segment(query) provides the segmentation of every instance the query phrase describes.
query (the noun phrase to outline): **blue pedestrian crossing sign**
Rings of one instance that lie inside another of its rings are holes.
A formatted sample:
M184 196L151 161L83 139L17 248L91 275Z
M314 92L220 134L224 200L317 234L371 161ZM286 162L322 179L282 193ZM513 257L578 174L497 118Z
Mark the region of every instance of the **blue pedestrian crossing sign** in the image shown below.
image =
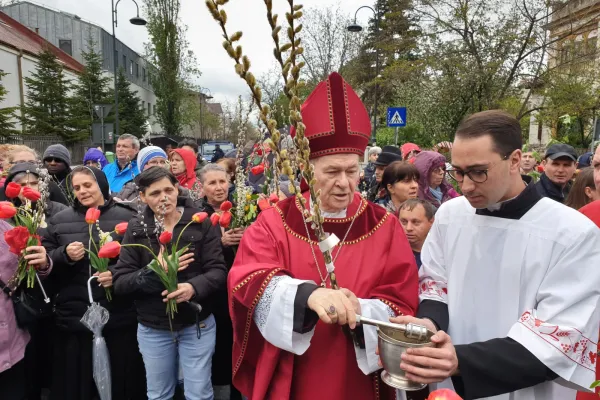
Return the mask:
M387 127L405 127L407 123L407 112L406 107L388 107L387 114Z

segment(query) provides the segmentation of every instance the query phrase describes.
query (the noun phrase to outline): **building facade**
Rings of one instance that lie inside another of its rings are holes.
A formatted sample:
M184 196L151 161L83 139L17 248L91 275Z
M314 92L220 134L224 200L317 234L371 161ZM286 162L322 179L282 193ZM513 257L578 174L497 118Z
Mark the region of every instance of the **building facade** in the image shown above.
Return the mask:
M74 83L78 76L85 68L82 64L29 29L0 11L0 71L7 74L1 78L1 83L8 92L6 97L0 104L0 108L19 107L27 102L27 88L24 79L30 77L36 71L38 56L47 46L64 66L65 77ZM16 128L20 130L20 122L16 120Z
M140 100L140 105L146 112L148 123L154 133L162 130L158 124L155 117L157 99L152 88L152 67L136 52L122 42L117 38L115 51L112 34L102 28L75 15L53 9L27 1L22 1L4 7L2 11L72 57L80 63L84 63L83 54L87 50L90 37L94 43L95 51L102 55L104 73L111 78L110 85L113 89L113 69L116 62L117 68L123 68L132 88Z
M567 72L577 71L584 74L586 70L597 69L598 51L598 30L600 26L600 0L570 0L566 1L556 1L552 3L551 21L546 27L548 38L548 68L559 70L563 69ZM529 140L530 145L545 146L552 138L553 133L551 127L545 125L536 119L536 113L532 113L530 121ZM529 103L534 108L542 106L544 99L541 95L532 95Z

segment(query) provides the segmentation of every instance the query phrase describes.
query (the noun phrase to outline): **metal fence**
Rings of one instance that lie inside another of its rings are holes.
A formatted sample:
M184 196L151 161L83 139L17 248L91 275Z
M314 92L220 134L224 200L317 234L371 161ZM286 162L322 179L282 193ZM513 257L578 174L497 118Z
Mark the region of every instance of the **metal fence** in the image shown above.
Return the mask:
M61 137L48 135L43 136L29 135L13 135L6 137L0 137L0 144L15 144L27 146L35 150L39 154L41 158L47 147L53 144L62 144L70 151L71 155L72 164L76 165L81 164L84 156L87 151L92 145L88 142L81 142L67 145Z

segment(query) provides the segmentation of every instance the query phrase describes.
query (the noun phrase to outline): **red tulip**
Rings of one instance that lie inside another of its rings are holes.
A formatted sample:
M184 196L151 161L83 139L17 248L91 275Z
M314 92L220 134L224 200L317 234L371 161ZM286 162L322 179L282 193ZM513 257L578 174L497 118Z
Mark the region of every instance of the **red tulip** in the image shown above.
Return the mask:
M10 247L9 251L15 254L20 255L23 250L27 247L27 243L29 239L30 234L27 228L23 226L18 226L5 232L4 236L6 242Z
M199 213L195 213L192 217L192 220L196 223L202 223L207 217L208 219L208 213L204 212L197 212Z
M258 175L263 174L265 169L264 164L260 164L251 168L251 171L253 175Z
M462 398L457 394L453 391L449 389L439 389L429 394L431 395L426 399L429 400L462 400Z
M269 201L269 200L265 198L260 198L257 203L260 209L260 210L264 211L272 207L272 205Z
M230 201L226 201L222 203L220 207L220 210L225 212L230 210L233 206L231 202Z
M543 173L544 171L544 167L543 165L539 165L537 166L537 170L539 173Z
M6 202L0 202L0 219L9 219L15 216L17 212L17 209L12 203L4 201Z
M89 208L86 213L85 217L85 221L89 224L95 224L98 220L101 214L99 209L97 208Z
M22 195L27 199L33 202L37 201L41 198L41 194L37 191L29 187L24 187L22 190Z
M127 230L128 226L128 224L127 222L124 222L120 223L115 226L115 230L118 235L124 235Z
M121 246L119 242L113 241L108 243L101 247L98 253L98 257L101 258L113 258L117 257L120 253L121 249Z
M212 214L210 218L211 222L212 225L215 226L219 223L220 218L219 214L215 213L213 214Z
M20 194L22 187L18 184L14 182L9 182L5 189L5 194L7 198L15 198Z
M269 201L272 203L277 203L279 201L279 197L276 193L272 193L269 197Z
M164 245L165 245L171 242L173 235L172 233L168 231L163 231L159 237L159 242Z
M232 219L232 215L231 212L227 211L224 211L220 217L219 222L221 226L221 227L225 228L229 227L230 224Z

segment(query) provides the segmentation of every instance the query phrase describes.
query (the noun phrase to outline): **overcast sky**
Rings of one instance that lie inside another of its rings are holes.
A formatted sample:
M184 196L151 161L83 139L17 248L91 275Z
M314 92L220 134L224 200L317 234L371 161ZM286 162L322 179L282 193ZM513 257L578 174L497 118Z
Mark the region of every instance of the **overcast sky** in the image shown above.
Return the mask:
M201 72L200 85L209 89L217 102L234 101L240 93L245 96L247 92L245 83L235 74L232 62L222 47L222 38L219 27L207 10L203 0L181 0L182 4L181 16L188 29L187 39L198 60ZM272 52L273 45L266 16L266 10L263 0L232 0L224 7L228 14L228 25L231 33L237 30L242 30L244 35L241 41L245 54L249 54L252 64L252 70L257 77L274 66ZM111 33L111 13L109 0L36 0L35 2L77 15L82 18L99 25ZM143 45L148 39L145 28L131 25L128 20L135 15L135 6L132 0L121 0L118 9L118 18L119 24L116 31L117 38L143 55ZM303 0L299 2L306 7L323 7L340 4L343 11L352 15L361 5L372 5L374 0ZM274 0L275 11L283 16L287 8L287 0ZM359 22L366 24L373 14L364 8L358 15ZM138 0L138 4L142 4L144 0ZM280 21L286 20L280 17Z

